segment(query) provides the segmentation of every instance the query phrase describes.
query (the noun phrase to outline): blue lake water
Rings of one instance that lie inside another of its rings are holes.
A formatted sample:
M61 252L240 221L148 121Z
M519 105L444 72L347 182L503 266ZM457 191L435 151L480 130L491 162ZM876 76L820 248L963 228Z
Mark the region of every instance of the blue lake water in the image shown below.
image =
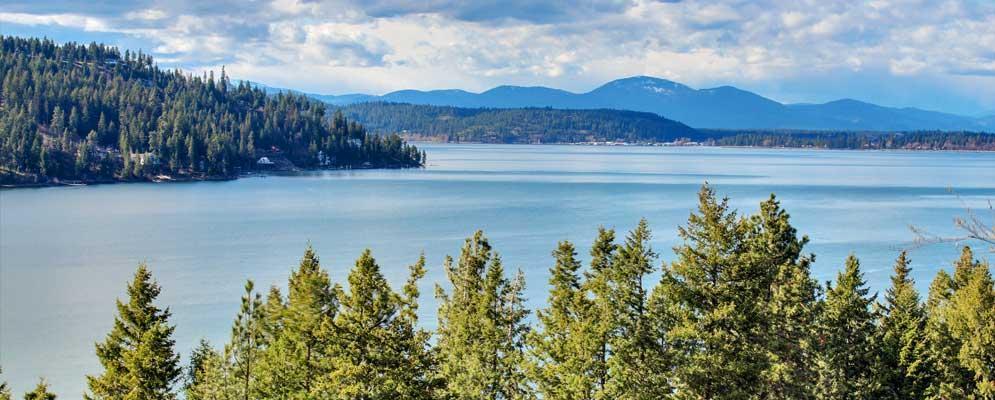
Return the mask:
M185 355L202 336L219 346L227 339L245 279L253 279L261 289L274 284L282 286L310 240L326 268L340 282L360 251L369 246L392 282L399 286L406 277L406 268L424 250L431 265L423 283L423 324L434 327L433 284L445 280L440 265L446 254L456 255L465 237L483 228L509 268L520 267L527 276L529 300L533 307L544 303L549 255L559 240L575 240L584 256L600 224L626 231L644 216L654 229L654 245L663 262L674 258L670 248L677 243L676 229L695 205L697 188L707 180L746 213L774 191L801 232L812 237L808 250L817 254L814 274L822 281L832 278L850 251L859 255L873 290L883 290L895 255L914 238L907 226L914 223L940 234L953 234L952 218L995 197L995 153L837 151L704 148L460 145L426 145L430 166L420 170L331 171L293 176L256 177L224 182L101 185L0 191L0 367L18 397L44 375L61 398L79 398L85 389L84 374L100 372L92 346L109 332L115 312L114 299L122 296L137 263L146 260L163 288L159 303L172 309L178 349ZM923 291L936 270L948 267L959 252L955 244L919 248L911 252L915 277Z

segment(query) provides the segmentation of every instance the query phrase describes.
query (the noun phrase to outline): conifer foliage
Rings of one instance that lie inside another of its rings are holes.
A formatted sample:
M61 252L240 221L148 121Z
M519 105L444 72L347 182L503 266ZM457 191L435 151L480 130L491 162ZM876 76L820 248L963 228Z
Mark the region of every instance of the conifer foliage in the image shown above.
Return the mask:
M193 76L180 71L160 69L151 56L93 43L88 45L73 43L57 44L50 40L0 36L0 149L0 183L34 183L57 179L84 180L120 180L145 179L161 174L194 177L232 177L240 170L256 169L259 157L284 159L301 168L340 167L416 167L424 164L424 154L395 135L383 136L368 134L366 129L338 113L332 116L323 103L293 93L271 95L243 81L235 85L224 72Z
M369 249L360 254L342 284L333 281L310 245L290 277L286 296L273 286L264 297L249 280L228 341L220 350L203 340L194 350L184 373L174 352L169 311L154 304L160 289L142 264L128 286L128 301L119 301L114 327L96 351L104 372L88 378L88 399L173 399L182 373L182 394L189 400L279 399L553 399L576 400L627 399L987 399L995 397L995 286L990 267L965 246L951 273L939 270L923 303L914 283L909 255L901 252L894 263L891 283L880 299L869 291L859 259L849 255L834 281L821 286L809 274L814 255L804 253L808 238L799 235L775 196L761 202L758 212L743 218L707 184L699 193L699 206L678 231L680 239L672 262L659 264L647 221L642 220L619 242L613 229L599 228L585 266L572 242L560 242L552 254L547 302L529 323L522 273L510 275L482 231L467 238L457 259L446 257L442 267L448 284L435 287L439 305L436 331L426 331L418 321L419 282L428 272L424 255L408 268L408 279L395 290ZM55 398L43 384L30 395L40 399ZM8 390L0 384L0 400L11 398ZM648 277L660 274L659 283L648 285Z
M118 314L115 318L113 328L104 341L96 345L97 356L104 370L100 375L86 377L90 391L85 397L93 400L168 399L176 398L173 386L180 376L179 356L175 353L172 335L175 327L169 324L170 310L157 307L154 302L160 293L160 287L153 279L149 268L144 263L139 265L132 281L127 288L128 302L117 301Z

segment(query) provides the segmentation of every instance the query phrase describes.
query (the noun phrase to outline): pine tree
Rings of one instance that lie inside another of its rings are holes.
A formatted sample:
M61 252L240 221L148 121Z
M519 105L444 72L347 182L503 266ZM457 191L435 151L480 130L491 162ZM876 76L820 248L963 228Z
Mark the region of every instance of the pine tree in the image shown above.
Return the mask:
M249 279L245 285L245 293L241 300L241 307L232 327L231 341L225 350L225 357L232 368L231 377L233 381L231 386L234 398L246 400L257 397L254 390L256 386L256 376L260 354L264 348L264 315L261 294L254 292L254 283Z
M524 282L520 273L514 280L506 280L500 257L493 253L490 245L482 232L478 231L464 243L458 263L454 264L448 256L444 266L452 291L447 294L441 287L437 287L436 295L440 303L438 315L439 320L437 349L439 358L439 376L446 383L439 394L444 397L463 399L520 399L528 396L525 384L523 339L527 326L524 321L527 314L523 307L522 293Z
M953 337L947 318L947 310L955 289L954 279L945 271L940 269L931 284L926 305L927 320L925 330L924 346L926 359L912 364L910 369L921 375L926 375L926 399L943 399L966 398L971 389L971 372L962 366L957 356L960 348L960 342Z
M858 260L853 254L846 259L845 269L838 273L835 286L827 285L825 307L819 322L819 332L822 342L818 358L819 379L817 392L819 399L871 399L877 391L873 377L875 356L873 338L875 330L874 319L870 306L874 301L874 296L868 296L868 292Z
M644 281L655 269L653 265L657 256L650 246L651 232L645 219L641 219L635 229L629 233L613 259L611 296L617 311L615 321L617 334L610 343L611 353L608 363L611 379L607 388L611 397L631 399L641 398L646 399L659 398L670 393L668 352L661 338L654 334L654 321Z
M914 282L909 275L911 270L907 253L902 251L896 261L891 279L891 287L886 291L880 317L877 340L880 359L875 367L876 378L881 389L876 398L906 399L923 397L925 390L923 379L914 374L913 363L924 356L920 344L923 339L925 324L925 314Z
M764 385L762 397L781 399L813 399L817 375L814 358L816 341L814 326L821 307L819 300L820 288L818 282L811 278L810 265L814 260L814 255L802 255L803 248L809 242L807 237L798 237L797 230L790 224L790 217L773 194L760 205L760 211L749 219L746 239L746 262L751 263L755 272L754 290L763 295L756 299L764 311L755 316L762 319L763 339L770 364L763 373Z
M179 356L174 352L172 335L175 327L169 325L170 309L160 309L153 303L160 293L160 287L153 279L146 265L142 263L138 267L133 280L128 286L128 303L117 301L118 315L115 319L114 326L104 342L96 344L96 353L104 369L102 374L95 376L86 376L91 394L84 396L89 399L115 400L120 399L173 399L172 385L180 376Z
M55 394L48 391L48 384L44 379L40 379L34 390L25 394L24 399L27 400L54 400L58 397Z
M206 340L202 339L191 355L183 391L187 400L218 400L232 398L229 380L223 358Z
M416 288L417 280L424 272L424 258L412 268L412 277L408 283L409 296L405 297L393 291L388 284L375 260L367 248L356 262L348 277L349 287L341 299L341 309L335 317L336 340L329 351L330 374L322 378L319 392L332 398L351 399L428 399L431 393L426 377L430 371L426 356L428 335L417 329L413 311L405 310L409 305L413 306L417 295L410 292L412 286Z
M678 228L683 244L675 248L677 260L665 267L660 283L654 291L654 306L664 318L672 320L672 328L666 330L666 338L676 357L673 375L680 398L748 398L763 390L762 374L768 367L763 337L764 329L760 315L765 294L757 292L770 289L759 284L754 264L743 256L745 229L735 211L729 210L728 199L718 200L713 189L706 184L699 192L698 213L691 213L686 226Z
M584 289L592 298L592 312L593 326L592 339L595 352L592 370L595 388L594 387L593 399L611 399L608 389L611 378L608 369L608 362L611 352L611 344L615 339L617 335L615 328L617 310L613 301L612 289L612 268L617 247L615 243L615 234L614 230L599 227L597 236L590 251L591 258L590 267L585 276Z
M973 264L973 268L956 271L954 278L957 288L952 295L945 317L949 325L952 336L960 345L957 355L961 365L971 372L974 387L971 391L976 399L995 399L995 285L988 264L964 259L960 261Z
M291 274L287 301L280 320L280 329L272 343L267 348L260 366L260 375L264 376L259 386L264 392L259 397L283 399L290 398L301 399L314 397L318 378L329 373L328 350L334 339L333 322L337 311L341 289L332 283L327 272L322 269L318 257L309 244L297 270Z
M593 311L593 302L584 289L580 274L581 264L572 243L565 241L559 243L553 254L556 263L550 270L550 293L547 308L536 313L541 329L533 332L529 340L534 361L530 373L543 399L593 399L596 388L595 364L600 347L597 342L596 315Z

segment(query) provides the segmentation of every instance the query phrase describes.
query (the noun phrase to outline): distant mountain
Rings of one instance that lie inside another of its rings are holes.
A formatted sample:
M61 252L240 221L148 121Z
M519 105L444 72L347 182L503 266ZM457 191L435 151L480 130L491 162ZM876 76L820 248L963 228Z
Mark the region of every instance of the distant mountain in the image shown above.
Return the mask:
M311 95L316 98L337 105L376 100L390 102L476 108L486 107L496 108L547 107L567 109L602 109L606 108L650 112L685 123L695 128L729 129L787 129L863 131L870 130L899 131L919 130L974 131L995 131L995 116L978 118L912 108L893 108L847 99L820 104L784 104L751 92L728 86L705 89L695 89L679 83L654 77L637 76L613 81L586 93L576 93L544 87L500 86L481 93L474 93L461 90L435 90L429 91L405 90L389 93L381 96L357 95L332 96Z
M455 142L516 143L563 143L621 141L630 143L645 142L657 143L674 141L679 139L702 140L701 136L696 130L676 121L670 120L653 113L603 109L589 110L541 108L460 108L448 106L418 105L399 103L367 102L346 106L341 109L348 119L360 122L372 133L383 134L400 133L416 139Z

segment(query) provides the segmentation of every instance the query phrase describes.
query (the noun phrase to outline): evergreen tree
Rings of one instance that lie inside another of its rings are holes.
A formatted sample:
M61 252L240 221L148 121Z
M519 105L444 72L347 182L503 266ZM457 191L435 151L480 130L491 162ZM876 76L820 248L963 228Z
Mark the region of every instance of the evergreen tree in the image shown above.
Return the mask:
M610 343L611 355L608 361L610 380L607 390L612 397L631 399L650 399L663 397L671 392L669 378L670 356L665 339L656 334L653 316L644 284L645 277L655 271L653 266L657 256L650 246L651 233L645 219L641 219L635 229L629 233L613 258L611 285L611 298L617 310L614 321L617 334Z
M966 398L971 390L971 372L962 366L957 356L961 347L959 342L952 334L947 317L947 310L956 286L953 279L946 271L940 270L931 284L926 305L927 319L924 342L926 359L919 362L914 363L911 369L928 377L926 381L926 399L943 399Z
M743 256L745 228L734 211L729 210L728 199L718 200L713 189L706 184L699 192L698 213L692 213L686 226L678 228L683 244L675 248L677 260L665 268L660 283L654 293L654 307L660 315L672 320L673 327L666 330L666 338L676 355L674 377L678 398L734 399L752 397L763 390L762 374L768 368L761 315L765 296L770 287L761 287L762 276L758 276L755 263L751 263Z
M172 385L180 376L179 356L174 352L173 326L169 325L170 312L168 308L162 310L153 303L162 290L153 279L146 265L142 263L138 267L133 280L127 287L128 303L117 301L118 315L115 319L113 328L103 343L96 344L96 352L104 371L101 375L87 377L90 394L86 395L87 399L117 400L122 399L173 399Z
M222 355L212 348L206 340L202 339L191 355L183 392L187 400L219 400L232 398L228 376Z
M550 270L551 276L549 282L551 287L547 308L536 313L541 328L530 335L531 348L534 364L531 369L531 377L543 399L593 399L597 388L595 364L598 360L597 321L592 300L584 289L580 274L581 265L572 242L563 241L553 253L555 264Z
M611 376L609 375L608 360L611 355L611 344L615 341L618 334L616 328L617 313L612 292L614 259L617 248L614 230L599 227L597 236L590 251L591 258L590 267L585 276L584 289L587 295L591 297L592 317L591 335L595 353L591 368L595 387L594 388L593 399L607 399L612 397L607 388L615 385L610 385Z
M391 289L371 254L367 248L356 262L348 277L349 287L341 299L341 308L335 318L336 340L329 351L330 375L324 377L318 391L329 398L348 399L428 399L431 395L427 378L430 366L427 362L428 335L417 329L413 311L405 310L409 305L415 307L416 297L410 296L412 287L416 288L417 280L424 272L424 258L412 268L412 277L408 282L409 297L404 297Z
M27 400L54 400L58 397L55 394L48 391L48 384L44 379L40 379L34 390L25 394L24 399Z
M872 399L877 391L873 377L875 356L873 338L875 330L873 314L870 307L874 300L873 296L869 296L858 259L851 254L846 261L845 269L838 273L835 286L828 284L825 302L825 307L819 322L819 333L823 343L818 358L819 377L817 394L820 399Z
M287 302L280 321L280 329L274 341L267 347L263 361L260 365L260 374L266 376L260 385L262 398L281 399L303 399L316 397L316 384L321 377L330 373L328 352L334 339L333 322L337 311L341 289L332 283L327 272L321 269L319 258L309 244L297 270L291 273Z
M968 259L960 261L974 266L969 269L955 271L954 281L957 288L952 295L945 317L949 325L952 336L960 345L957 355L961 365L971 372L973 384L971 392L976 399L995 399L995 285L988 264Z
M807 237L798 237L797 230L790 224L790 217L772 193L769 199L762 202L758 213L750 217L745 242L746 252L745 261L753 265L755 290L763 296L756 299L765 310L756 315L763 330L763 340L769 362L768 368L763 372L764 386L761 397L780 399L813 399L817 374L815 367L816 339L814 327L821 306L819 301L820 287L810 274L810 265L814 260L814 255L802 255L803 248L809 242Z
M437 351L439 358L439 375L446 383L440 394L444 397L462 399L519 399L528 397L524 373L523 337L527 328L521 294L525 284L520 273L514 280L507 280L499 256L493 253L490 245L482 232L478 231L464 243L459 260L455 265L448 256L445 263L445 270L452 290L448 294L439 286L435 294L440 301Z
M230 374L233 381L231 386L233 396L237 399L248 400L255 397L256 377L260 355L264 348L264 315L261 294L254 292L254 283L250 280L245 283L245 293L241 300L241 307L232 327L231 341L225 350L225 356L232 369Z
M880 306L881 312L877 337L880 362L874 367L881 390L876 397L881 398L899 399L922 398L925 392L924 379L913 369L913 363L924 357L920 344L923 340L925 325L925 313L913 280L910 276L910 261L903 250L896 261L891 279L891 286L886 292L884 297L885 303Z

